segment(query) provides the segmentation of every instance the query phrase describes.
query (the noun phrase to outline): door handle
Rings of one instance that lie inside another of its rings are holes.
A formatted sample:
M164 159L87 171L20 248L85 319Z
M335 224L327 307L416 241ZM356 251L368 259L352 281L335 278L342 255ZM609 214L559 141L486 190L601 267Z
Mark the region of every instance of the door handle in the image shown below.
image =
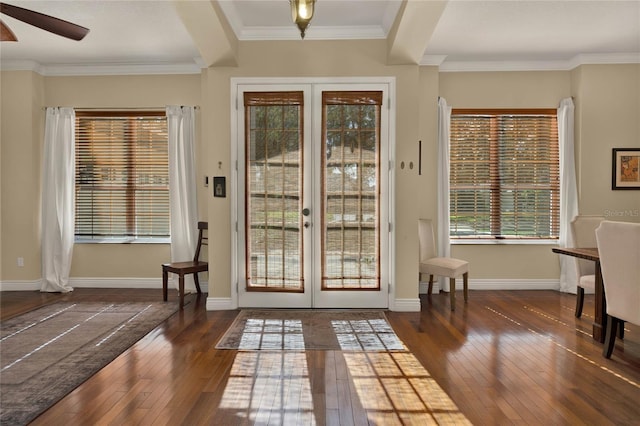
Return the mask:
M307 216L307 218L310 214L310 209L308 208L304 208L302 211L303 216ZM310 226L310 222L309 221L305 221L304 223L304 227L307 228L311 227Z

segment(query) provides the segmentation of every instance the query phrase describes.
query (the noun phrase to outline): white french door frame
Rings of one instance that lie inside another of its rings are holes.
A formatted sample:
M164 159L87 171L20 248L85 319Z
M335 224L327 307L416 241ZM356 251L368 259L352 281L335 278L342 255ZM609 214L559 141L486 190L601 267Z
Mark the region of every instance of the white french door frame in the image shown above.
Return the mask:
M304 307L342 308L361 307L380 308L393 307L393 297L395 270L394 222L395 218L394 174L395 150L395 77L370 77L366 78L231 78L231 159L232 169L230 179L231 225L232 234L231 249L232 264L231 277L231 307ZM313 225L304 231L304 267L305 293L256 292L256 297L250 297L244 288L246 284L245 270L245 249L244 208L245 198L244 151L244 116L243 93L259 91L297 91L304 91L304 147L304 163L312 165L312 179L305 179L303 207L314 205L311 215ZM320 295L319 283L321 278L320 261L321 253L312 246L313 241L321 241L319 188L314 188L312 182L318 182L321 171L319 162L311 163L311 158L318 159L321 154L322 108L321 94L323 90L355 91L360 90L382 90L384 94L380 140L387 143L381 143L380 174L380 291L324 291L325 295Z
M313 155L311 146L312 138L311 92L309 84L290 84L283 82L279 84L240 84L235 86L237 97L236 123L237 133L232 151L236 153L237 159L233 178L237 183L237 190L232 192L232 204L236 207L235 222L233 226L236 249L232 254L234 256L236 290L238 305L242 307L258 307L273 308L278 307L305 308L313 305L311 283L313 279L312 272L313 241L312 234L313 227L302 228L303 238L303 262L302 266L303 272L304 292L266 291L246 291L246 276L245 261L246 255L245 204L246 180L245 165L245 110L243 100L244 92L268 92L303 91L303 151L302 165L310 164ZM303 208L311 207L313 194L312 179L304 179L302 191L303 196L302 203Z

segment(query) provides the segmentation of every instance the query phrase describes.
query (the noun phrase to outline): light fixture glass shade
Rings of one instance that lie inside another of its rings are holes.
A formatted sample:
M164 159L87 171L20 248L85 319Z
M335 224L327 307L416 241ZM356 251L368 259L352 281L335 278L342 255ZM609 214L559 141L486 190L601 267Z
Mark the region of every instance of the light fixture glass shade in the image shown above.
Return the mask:
M306 30L313 16L314 10L314 5L316 0L289 0L290 2L293 22L297 25L299 29L301 34L301 38L304 39Z

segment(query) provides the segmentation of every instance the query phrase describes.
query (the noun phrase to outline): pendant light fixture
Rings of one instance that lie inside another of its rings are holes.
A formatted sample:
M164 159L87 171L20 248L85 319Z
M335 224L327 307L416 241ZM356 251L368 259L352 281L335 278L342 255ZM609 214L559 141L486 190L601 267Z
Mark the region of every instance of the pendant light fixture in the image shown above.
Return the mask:
M296 24L299 29L301 34L301 38L304 39L306 30L313 16L314 10L314 5L317 0L289 0L291 8L293 22Z

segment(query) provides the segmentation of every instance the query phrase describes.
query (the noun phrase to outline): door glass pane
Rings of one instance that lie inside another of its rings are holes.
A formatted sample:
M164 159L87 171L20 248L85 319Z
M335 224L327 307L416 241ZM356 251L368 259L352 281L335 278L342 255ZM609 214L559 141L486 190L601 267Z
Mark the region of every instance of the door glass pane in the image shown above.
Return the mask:
M302 118L302 92L257 92L245 93L246 141L246 204L246 274L248 291L289 291L300 292L304 291L302 256L303 239L301 207L303 182Z
M382 92L323 92L323 113L322 204L323 217L322 222L322 290L358 289L367 290L380 290L380 266L379 262L380 242L379 222L380 186L380 111L382 100Z

